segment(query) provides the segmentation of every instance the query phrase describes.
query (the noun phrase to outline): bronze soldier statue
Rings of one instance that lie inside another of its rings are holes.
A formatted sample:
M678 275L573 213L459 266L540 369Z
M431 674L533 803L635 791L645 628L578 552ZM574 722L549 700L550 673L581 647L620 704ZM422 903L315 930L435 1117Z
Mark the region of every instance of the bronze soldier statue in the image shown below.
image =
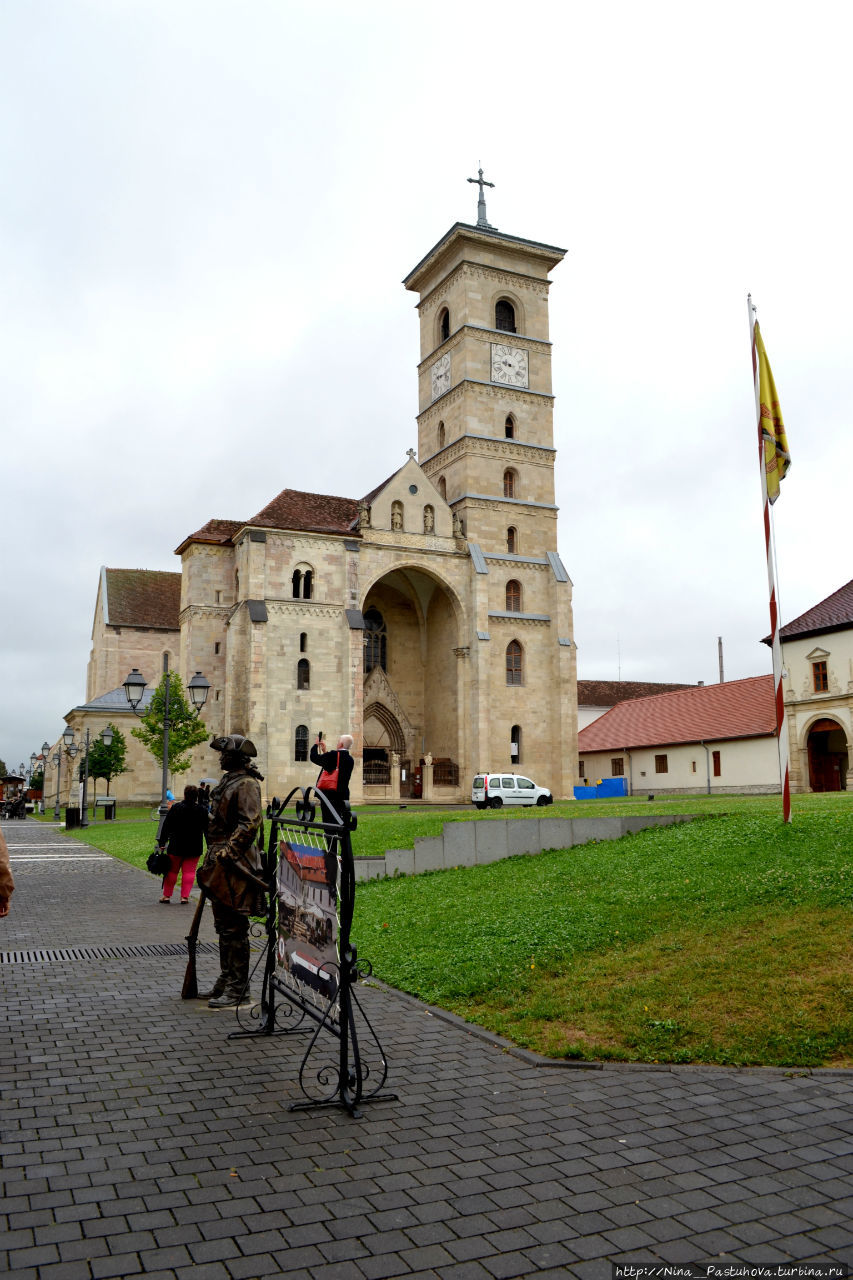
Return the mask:
M249 916L264 914L265 888L257 838L262 825L261 775L250 760L257 755L255 745L241 734L212 739L211 747L220 753L223 776L211 793L207 853L196 879L210 899L219 943L221 972L209 995L208 1007L214 1009L235 1009L252 1002L249 987Z

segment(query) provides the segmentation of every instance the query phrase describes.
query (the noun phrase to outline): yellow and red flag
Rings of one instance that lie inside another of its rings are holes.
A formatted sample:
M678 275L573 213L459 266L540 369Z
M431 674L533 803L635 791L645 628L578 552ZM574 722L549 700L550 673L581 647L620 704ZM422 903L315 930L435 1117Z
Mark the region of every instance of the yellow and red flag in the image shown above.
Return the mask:
M754 323L754 339L758 378L759 426L763 448L768 500L772 505L779 496L781 480L785 477L791 462L780 405L772 373L757 321Z

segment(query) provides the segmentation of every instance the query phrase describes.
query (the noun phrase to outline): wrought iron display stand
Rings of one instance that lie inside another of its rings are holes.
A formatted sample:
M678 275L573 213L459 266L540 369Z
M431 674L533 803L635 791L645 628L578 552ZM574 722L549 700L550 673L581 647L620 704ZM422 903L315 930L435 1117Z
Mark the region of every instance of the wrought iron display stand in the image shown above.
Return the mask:
M341 1107L357 1118L361 1104L381 1100L396 1100L399 1095L381 1092L389 1071L382 1046L357 997L356 984L373 973L370 963L359 959L350 935L354 909L355 879L351 834L358 819L348 811L340 818L328 800L320 800L319 793L310 788L295 788L283 801L273 800L266 812L271 825L263 867L268 886L267 919L258 932L266 934L266 944L254 970L264 961L261 1002L248 1014L258 1025L231 1033L229 1039L298 1034L312 1034L299 1068L299 1083L306 1100L290 1104L290 1111L318 1107ZM325 960L319 971L327 992L315 991L294 979L287 968L280 969L279 896L280 841L286 839L311 846L337 869L334 891L338 918L337 965ZM323 1057L326 1033L337 1039L337 1059ZM296 795L292 816L285 812ZM317 809L328 820L315 821ZM365 1090L367 1080L377 1080L371 1089ZM289 1025L279 1025L279 1019L291 1019Z

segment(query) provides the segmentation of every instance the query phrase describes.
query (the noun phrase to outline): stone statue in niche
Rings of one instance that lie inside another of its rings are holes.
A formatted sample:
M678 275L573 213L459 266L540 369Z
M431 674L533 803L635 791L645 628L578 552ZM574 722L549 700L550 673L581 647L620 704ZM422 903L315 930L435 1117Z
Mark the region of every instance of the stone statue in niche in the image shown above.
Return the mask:
M366 502L362 502L359 507L359 511L358 526L360 530L371 528L371 516L370 507Z
M391 525L393 531L403 531L403 507L401 502L395 501L392 505Z
M453 533L454 537L464 537L464 525L460 516L455 511L453 514Z
M435 527L433 506L427 505L424 509L423 521L424 533L433 533Z

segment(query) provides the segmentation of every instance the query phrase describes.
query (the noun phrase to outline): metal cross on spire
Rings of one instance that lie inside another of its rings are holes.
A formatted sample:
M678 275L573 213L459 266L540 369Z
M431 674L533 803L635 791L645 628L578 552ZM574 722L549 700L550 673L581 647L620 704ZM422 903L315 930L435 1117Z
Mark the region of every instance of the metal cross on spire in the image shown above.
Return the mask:
M470 183L476 183L479 188L477 226L493 229L488 222L486 214L486 206L484 194L484 187L494 188L495 184L484 180L482 168L478 168L478 179L470 178L466 179Z

